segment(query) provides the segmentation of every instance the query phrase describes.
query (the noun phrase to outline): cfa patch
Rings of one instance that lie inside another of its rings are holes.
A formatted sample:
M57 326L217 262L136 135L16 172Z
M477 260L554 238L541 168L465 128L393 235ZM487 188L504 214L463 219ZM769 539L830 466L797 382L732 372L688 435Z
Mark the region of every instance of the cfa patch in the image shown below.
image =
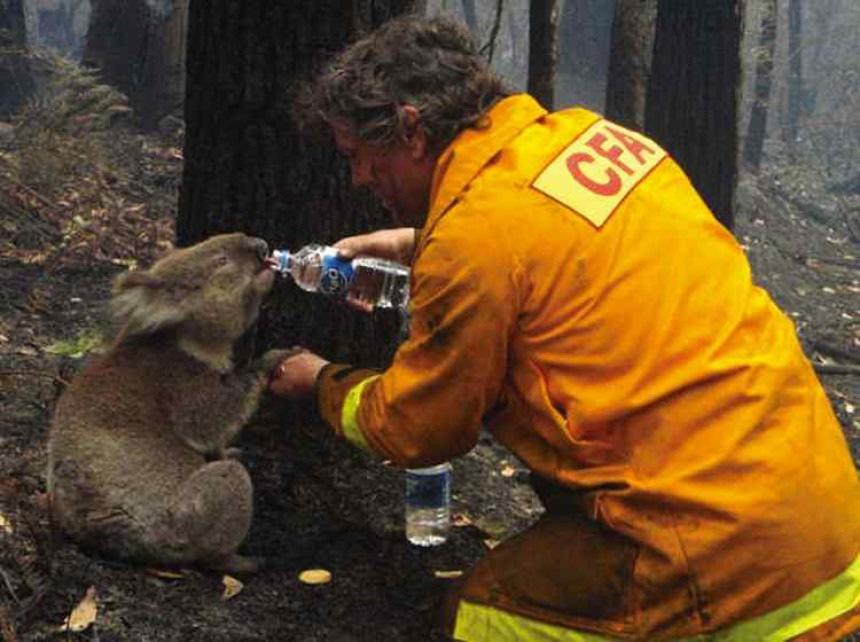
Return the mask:
M667 155L665 151L645 136L601 118L582 133L544 168L532 183L533 187L585 218L598 228L602 226L632 189Z

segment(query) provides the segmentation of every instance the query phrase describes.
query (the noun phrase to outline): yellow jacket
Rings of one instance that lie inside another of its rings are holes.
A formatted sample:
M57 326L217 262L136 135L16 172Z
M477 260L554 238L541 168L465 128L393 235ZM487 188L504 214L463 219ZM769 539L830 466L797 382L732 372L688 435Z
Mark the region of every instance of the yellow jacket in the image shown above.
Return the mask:
M843 436L826 397L798 343L792 323L752 281L748 262L734 238L717 222L676 163L652 141L579 108L549 115L527 95L505 98L490 112L486 128L465 130L442 155L437 166L428 218L420 236L412 269L410 338L400 347L390 368L380 375L331 365L321 375L318 389L321 412L338 432L403 466L431 465L463 454L475 445L482 425L535 472L581 492L583 510L640 546L631 585L629 618L606 626L620 634L631 630L691 635L754 618L797 600L853 564L860 548L860 485ZM856 575L853 580L855 607L860 591Z

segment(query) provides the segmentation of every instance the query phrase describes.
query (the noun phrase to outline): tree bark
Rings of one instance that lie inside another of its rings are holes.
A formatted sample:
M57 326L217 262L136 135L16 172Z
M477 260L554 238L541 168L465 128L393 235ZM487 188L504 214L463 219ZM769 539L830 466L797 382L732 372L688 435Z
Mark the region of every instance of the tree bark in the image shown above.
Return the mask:
M760 167L767 127L767 117L771 91L777 28L776 13L777 9L776 0L765 0L760 4L762 12L758 44L754 50L755 72L754 97L743 152L743 160L753 172L757 172Z
M149 23L149 31L140 72L140 81L133 97L133 103L138 109L143 127L150 130L164 117L170 114L181 115L185 98L184 94L187 22L189 0L173 0L169 8L164 15L155 16Z
M803 108L802 46L802 10L799 0L789 0L788 7L788 91L786 124L784 132L784 139L792 146L797 140L798 130Z
M189 18L186 105L185 164L177 227L178 244L187 245L219 232L242 231L267 239L271 246L295 250L310 242L332 243L341 237L392 225L391 217L367 194L353 191L348 165L332 147L306 141L290 119L290 90L294 82L308 76L328 57L361 33L412 7L409 1L339 2L335 0L306 0L273 4L264 0L212 0L192 3ZM382 366L393 352L397 321L395 313L362 314L304 292L286 282L276 288L260 321L260 344L283 346L302 344L333 360Z
M32 94L35 88L27 55L27 42L23 0L0 0L0 119L14 114Z
M138 85L138 71L145 56L147 27L150 21L150 11L145 0L92 0L91 13L82 60L83 65L98 69L102 80L121 91L131 99Z
M477 38L479 37L479 27L475 3L475 0L462 0L463 13L465 21L473 35Z
M188 0L173 0L166 4L164 12L157 12L144 0L94 0L82 61L85 66L97 68L103 81L117 88L127 95L142 126L150 130L164 115L181 111L184 93L185 46Z
M645 109L654 38L654 33L657 10L657 0L616 0L605 104L605 113L607 117L628 127L643 131L645 124Z
M554 105L557 57L558 9L556 0L531 0L529 12L529 54L528 77L528 93L538 100L545 108L551 111Z
M695 2L680 2L676 0L659 0L653 59L646 106L646 132L658 141L683 167L705 201L720 221L731 230L734 220L734 196L737 174L737 98L740 76L741 0L702 0Z

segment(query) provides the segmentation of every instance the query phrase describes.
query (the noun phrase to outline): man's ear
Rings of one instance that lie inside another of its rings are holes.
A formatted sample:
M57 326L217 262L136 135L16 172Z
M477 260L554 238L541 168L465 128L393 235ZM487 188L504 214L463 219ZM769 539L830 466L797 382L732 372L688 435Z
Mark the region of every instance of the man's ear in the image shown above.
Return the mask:
M404 104L401 106L402 116L403 141L410 150L412 157L417 160L422 158L426 155L428 142L426 131L421 120L420 113L417 108L409 104Z

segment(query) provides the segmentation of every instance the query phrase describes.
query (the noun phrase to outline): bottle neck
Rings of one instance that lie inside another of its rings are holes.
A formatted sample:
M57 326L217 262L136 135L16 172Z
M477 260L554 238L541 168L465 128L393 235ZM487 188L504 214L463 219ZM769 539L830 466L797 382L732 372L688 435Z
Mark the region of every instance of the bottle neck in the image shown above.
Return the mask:
M276 269L283 274L289 274L293 264L293 255L287 250L276 250L272 252L272 257L276 263Z

